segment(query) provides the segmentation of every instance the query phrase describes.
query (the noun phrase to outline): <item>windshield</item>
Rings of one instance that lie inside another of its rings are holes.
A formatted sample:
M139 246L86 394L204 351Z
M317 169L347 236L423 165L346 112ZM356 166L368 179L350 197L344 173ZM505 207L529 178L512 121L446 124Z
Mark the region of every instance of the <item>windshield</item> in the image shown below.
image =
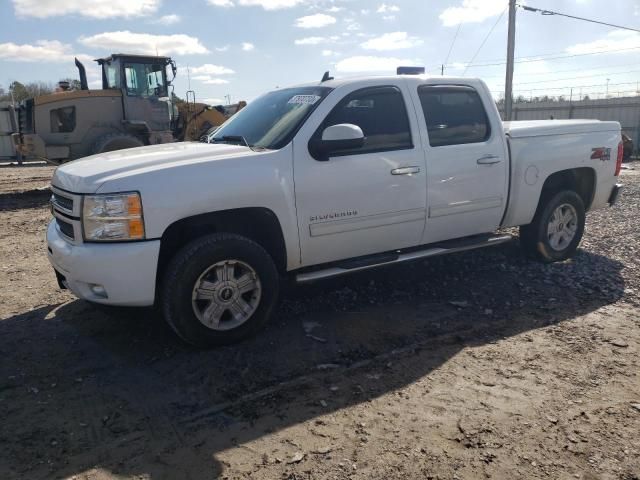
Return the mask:
M144 97L155 96L167 96L167 91L164 76L164 66L159 64L147 64L125 63L124 67L127 92L128 96L140 96Z
M274 91L266 94L253 101L233 116L212 134L209 140L211 143L224 142L247 144L247 146L271 149L278 149L283 147L288 143L311 113L321 102L332 89L326 87L299 87Z

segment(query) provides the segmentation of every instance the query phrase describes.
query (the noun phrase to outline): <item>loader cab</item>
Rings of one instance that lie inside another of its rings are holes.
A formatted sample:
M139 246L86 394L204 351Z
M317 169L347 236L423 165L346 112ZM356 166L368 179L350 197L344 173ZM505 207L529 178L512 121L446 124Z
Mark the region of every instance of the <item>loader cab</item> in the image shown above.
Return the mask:
M176 66L174 61L168 57L120 54L114 54L108 57L95 60L102 66L102 82L103 90L117 90L121 91L125 125L127 129L142 137L149 138L149 143L164 143L168 139L174 117L174 108L171 101L171 81L175 78ZM162 132L162 138L158 137L154 132Z
M123 95L137 97L167 97L169 93L169 87L176 71L175 61L168 57L158 57L114 54L109 57L96 60L102 67L102 79L103 89L117 89L122 91ZM168 67L170 67L173 75L170 81L168 77Z

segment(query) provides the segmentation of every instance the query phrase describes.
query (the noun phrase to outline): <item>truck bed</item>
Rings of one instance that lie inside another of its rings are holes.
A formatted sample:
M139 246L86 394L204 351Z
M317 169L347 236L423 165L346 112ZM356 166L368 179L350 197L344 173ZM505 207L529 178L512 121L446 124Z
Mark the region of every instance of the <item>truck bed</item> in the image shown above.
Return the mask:
M556 135L593 133L611 131L619 131L620 127L618 122L591 120L583 119L585 120L547 120L517 121L503 122L504 130L507 135L512 138L519 138Z

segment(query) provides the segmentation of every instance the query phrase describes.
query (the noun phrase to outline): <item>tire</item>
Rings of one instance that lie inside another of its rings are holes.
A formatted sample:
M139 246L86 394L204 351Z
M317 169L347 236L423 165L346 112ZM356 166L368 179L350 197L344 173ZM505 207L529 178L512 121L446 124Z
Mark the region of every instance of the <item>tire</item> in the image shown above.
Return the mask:
M161 290L160 304L166 321L181 339L194 346L202 348L235 343L257 332L269 319L277 303L279 291L279 277L277 269L270 255L259 245L250 239L235 234L221 233L198 238L181 249L170 262L164 275Z
M91 150L92 154L96 154L130 148L144 146L143 141L139 138L130 134L117 132L119 133L115 133L107 134L99 138L93 145Z
M581 197L574 191L567 190L555 193L544 194L531 224L520 227L520 241L526 253L538 260L547 263L562 261L571 257L576 251L584 233L585 221L585 208Z

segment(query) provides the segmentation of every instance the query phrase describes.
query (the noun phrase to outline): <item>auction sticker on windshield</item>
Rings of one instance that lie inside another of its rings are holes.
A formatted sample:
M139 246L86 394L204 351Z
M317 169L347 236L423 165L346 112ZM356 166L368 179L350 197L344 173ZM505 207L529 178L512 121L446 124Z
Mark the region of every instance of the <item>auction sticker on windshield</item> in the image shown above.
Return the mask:
M316 95L295 95L286 103L291 104L299 104L312 105L316 103L321 97Z

